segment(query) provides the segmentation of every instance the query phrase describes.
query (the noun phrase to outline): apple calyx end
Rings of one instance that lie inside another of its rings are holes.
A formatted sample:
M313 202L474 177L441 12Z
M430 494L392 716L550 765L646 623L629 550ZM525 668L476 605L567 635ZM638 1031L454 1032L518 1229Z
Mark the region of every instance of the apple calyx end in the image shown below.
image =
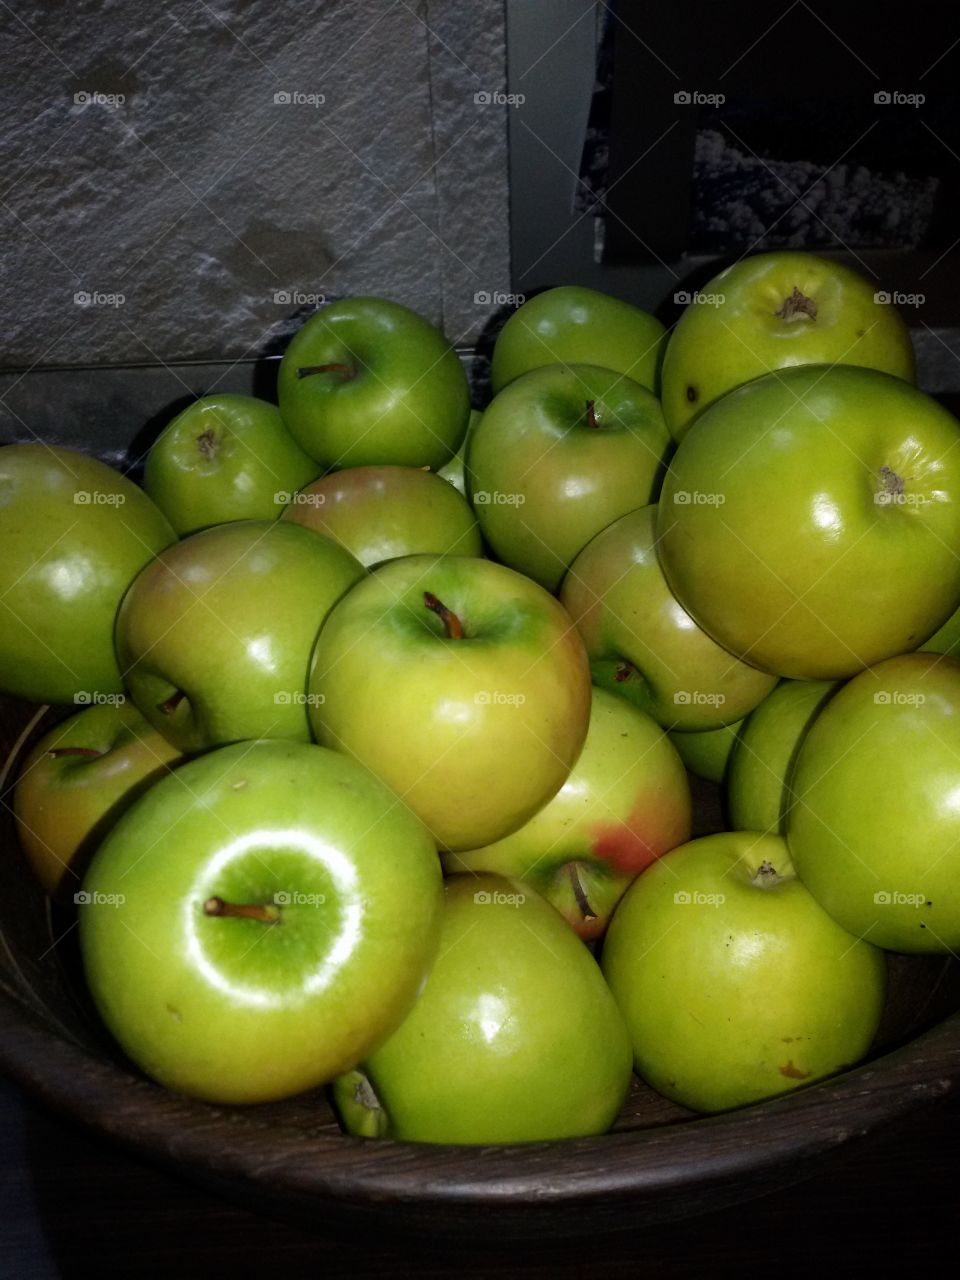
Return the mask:
M763 860L749 881L753 886L765 889L774 887L795 877L791 875L781 875L769 860Z
M211 917L252 919L262 923L271 924L279 923L281 919L280 907L271 903L230 903L217 896L212 896L203 903L204 915Z
M880 488L877 494L878 500L882 502L889 502L901 498L905 492L905 480L889 466L885 465L879 469Z
M778 310L774 313L776 317L788 322L792 322L806 318L812 321L817 318L817 306L814 299L803 294L798 287L794 286L791 294L786 297Z
M443 623L446 631L446 638L451 639L462 639L464 635L463 627L460 619L456 613L449 609L431 592L425 591L423 595L423 601L426 608L437 615Z
M298 379L323 373L332 373L340 375L344 381L352 379L355 375L355 369L349 364L335 362L321 365L300 367L295 371Z
M216 433L213 428L207 428L196 437L196 443L198 450L204 459L208 461L213 459L218 451L218 439Z

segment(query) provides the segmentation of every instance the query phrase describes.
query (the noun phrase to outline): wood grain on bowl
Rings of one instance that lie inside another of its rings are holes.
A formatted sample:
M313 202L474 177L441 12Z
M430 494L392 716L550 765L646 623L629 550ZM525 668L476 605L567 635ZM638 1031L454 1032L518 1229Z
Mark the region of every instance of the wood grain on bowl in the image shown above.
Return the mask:
M851 1071L772 1101L714 1117L696 1117L636 1081L613 1131L603 1137L498 1148L437 1147L343 1137L322 1091L277 1103L246 1108L214 1107L172 1094L147 1080L123 1058L101 1027L84 992L71 913L51 910L19 849L10 805L18 769L30 747L64 712L0 698L0 846L5 887L0 901L0 1068L52 1107L145 1156L266 1211L318 1225L336 1219L442 1234L484 1233L517 1238L549 1231L572 1235L609 1232L646 1222L670 1220L748 1198L801 1179L851 1139L901 1120L954 1089L960 1074L960 966L953 958L892 956L889 1002L874 1057ZM701 830L715 828L719 813L717 794L697 785Z

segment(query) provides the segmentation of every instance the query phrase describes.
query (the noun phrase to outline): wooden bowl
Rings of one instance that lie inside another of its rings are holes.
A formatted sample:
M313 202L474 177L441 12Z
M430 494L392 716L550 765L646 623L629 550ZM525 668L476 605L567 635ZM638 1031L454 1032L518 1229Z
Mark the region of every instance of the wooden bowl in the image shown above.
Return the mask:
M890 1124L951 1090L960 1074L960 967L952 958L891 956L890 997L875 1053L865 1065L773 1101L708 1118L696 1117L637 1082L612 1133L598 1138L502 1147L443 1147L343 1137L321 1090L270 1106L216 1107L175 1095L147 1080L124 1058L98 1021L83 985L72 913L52 906L35 882L17 841L10 804L18 769L33 742L68 712L0 699L0 784L4 889L0 915L0 1064L9 1075L58 1111L148 1157L262 1210L314 1224L373 1225L438 1234L491 1233L516 1238L550 1232L584 1236L679 1217L745 1199L800 1179L850 1139ZM716 825L717 792L697 787L702 830Z

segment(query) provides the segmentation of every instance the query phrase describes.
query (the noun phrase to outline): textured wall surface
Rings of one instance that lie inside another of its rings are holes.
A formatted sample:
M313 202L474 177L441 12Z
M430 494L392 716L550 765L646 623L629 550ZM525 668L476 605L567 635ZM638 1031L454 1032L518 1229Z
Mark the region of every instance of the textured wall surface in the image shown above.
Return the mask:
M373 292L403 301L439 323L455 343L473 342L496 308L474 297L510 288L505 107L477 100L504 88L505 66L503 0L460 5L450 0L174 0L157 6L112 0L30 1L0 9L4 70L0 91L4 124L0 173L2 364L8 367L251 356L276 349L321 297Z

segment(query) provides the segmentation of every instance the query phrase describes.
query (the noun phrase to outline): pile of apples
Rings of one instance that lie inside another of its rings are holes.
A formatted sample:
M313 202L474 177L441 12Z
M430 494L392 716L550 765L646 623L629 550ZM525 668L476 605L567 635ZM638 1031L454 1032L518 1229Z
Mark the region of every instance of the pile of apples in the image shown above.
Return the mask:
M672 333L639 308L584 288L552 288L514 311L495 342L490 404L474 413L462 363L439 331L409 309L375 297L339 301L309 318L280 363L278 407L243 395L205 395L168 424L147 457L142 488L93 457L36 442L0 449L0 689L26 700L84 706L38 741L23 765L13 800L23 849L48 893L77 910L86 981L105 1024L129 1057L161 1085L216 1103L257 1103L328 1085L348 1133L435 1142L516 1142L603 1133L619 1114L634 1071L678 1104L708 1112L749 1104L837 1072L868 1053L885 1003L885 951L950 951L960 946L960 661L960 424L915 385L911 339L898 312L857 273L806 254L752 256L720 274L689 304ZM730 830L693 840L689 771L723 784Z

